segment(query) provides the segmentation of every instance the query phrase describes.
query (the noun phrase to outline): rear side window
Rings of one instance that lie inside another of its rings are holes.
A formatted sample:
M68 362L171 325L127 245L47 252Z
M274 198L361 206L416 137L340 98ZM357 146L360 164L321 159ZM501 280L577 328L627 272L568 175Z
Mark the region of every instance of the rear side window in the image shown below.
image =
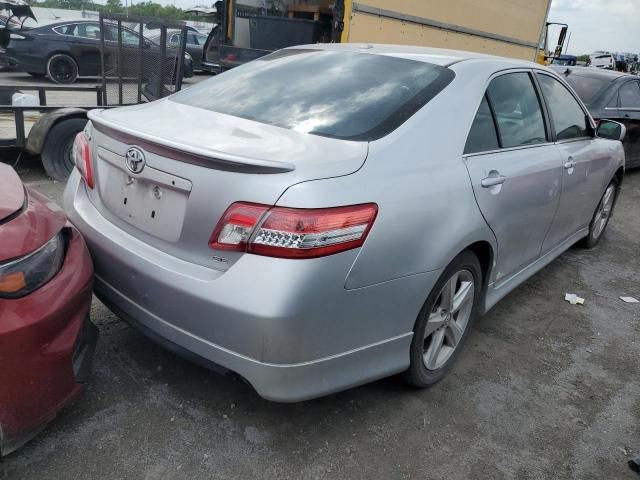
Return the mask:
M640 82L636 81L630 81L621 86L619 93L620 103L620 108L640 108Z
M583 102L588 105L610 86L608 85L612 82L609 79L583 76L573 73L564 77L566 80L576 92Z
M499 149L499 143L492 114L488 103L486 95L483 98L469 133L465 147L464 153L468 154Z
M577 101L565 86L555 79L548 75L540 74L538 76L543 93L546 99L558 141L589 136L589 128L586 115Z
M522 146L546 142L546 133L541 106L529 73L519 72L502 75L492 80L487 90L487 94L494 111L501 142L503 148Z
M223 73L173 95L169 99L175 102L302 132L343 139L369 141L385 136L406 121L451 82L455 74L448 68L428 63L390 56L341 51L291 49L279 51Z

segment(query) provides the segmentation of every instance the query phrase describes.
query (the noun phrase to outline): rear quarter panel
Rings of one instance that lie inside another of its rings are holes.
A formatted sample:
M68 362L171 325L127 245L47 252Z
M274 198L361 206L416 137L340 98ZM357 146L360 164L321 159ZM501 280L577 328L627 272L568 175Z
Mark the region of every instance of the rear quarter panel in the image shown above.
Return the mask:
M348 176L302 183L290 187L279 200L278 205L313 208L373 202L378 203L379 211L373 227L345 281L346 289L360 288L406 276L442 269L461 251L476 241L487 241L495 247L495 239L479 211L462 157L467 132L483 93L485 80L490 75L490 71L481 71L475 76L459 76L442 92L398 129L387 136L371 143L367 160L358 172Z

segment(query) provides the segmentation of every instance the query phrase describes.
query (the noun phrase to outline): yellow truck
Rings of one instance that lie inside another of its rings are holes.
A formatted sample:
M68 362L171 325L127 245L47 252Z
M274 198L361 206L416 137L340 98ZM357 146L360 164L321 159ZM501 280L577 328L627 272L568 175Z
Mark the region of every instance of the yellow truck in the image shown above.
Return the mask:
M532 60L537 60L540 46L546 38L547 18L551 0L287 0L220 0L210 9L193 9L194 13L212 16L217 26L211 32L205 45L203 59L203 69L218 72L259 57L278 49L294 45L323 42L393 43L459 49Z

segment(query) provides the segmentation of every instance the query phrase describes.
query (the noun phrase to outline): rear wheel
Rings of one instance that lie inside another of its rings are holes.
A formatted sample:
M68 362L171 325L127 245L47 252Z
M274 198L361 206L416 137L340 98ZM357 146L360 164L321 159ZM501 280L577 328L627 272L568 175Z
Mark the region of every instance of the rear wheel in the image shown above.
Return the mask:
M602 237L612 214L618 192L618 181L614 178L607 187L597 207L589 226L589 235L583 240L582 245L586 248L592 248L596 246Z
M86 118L70 118L61 121L53 126L47 135L41 154L41 161L48 176L53 179L59 181L63 181L67 179L75 165L73 159L72 154L73 144L77 133L83 130L87 122Z
M477 306L481 290L481 268L477 256L468 250L459 254L445 270L434 287L423 307L416 322L410 353L410 367L404 376L411 385L422 388L430 386L443 378L456 359L467 336L477 311Z
M67 84L74 83L78 76L78 67L74 59L68 55L64 54L55 54L48 59L47 66L47 75L53 82Z

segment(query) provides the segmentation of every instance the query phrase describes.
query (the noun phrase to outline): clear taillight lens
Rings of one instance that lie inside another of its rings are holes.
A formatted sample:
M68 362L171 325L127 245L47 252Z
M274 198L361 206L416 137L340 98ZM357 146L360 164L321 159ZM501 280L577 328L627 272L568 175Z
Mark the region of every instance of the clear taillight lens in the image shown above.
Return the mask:
M77 134L74 142L72 151L74 162L80 172L82 177L89 188L94 189L94 183L91 160L90 148L90 144L86 135L83 130Z
M299 209L267 206L245 203L234 203L225 213L221 221L214 231L209 244L211 248L241 251L262 255L284 258L313 258L332 254L359 247L363 244L377 214L377 205L367 204L319 209Z

